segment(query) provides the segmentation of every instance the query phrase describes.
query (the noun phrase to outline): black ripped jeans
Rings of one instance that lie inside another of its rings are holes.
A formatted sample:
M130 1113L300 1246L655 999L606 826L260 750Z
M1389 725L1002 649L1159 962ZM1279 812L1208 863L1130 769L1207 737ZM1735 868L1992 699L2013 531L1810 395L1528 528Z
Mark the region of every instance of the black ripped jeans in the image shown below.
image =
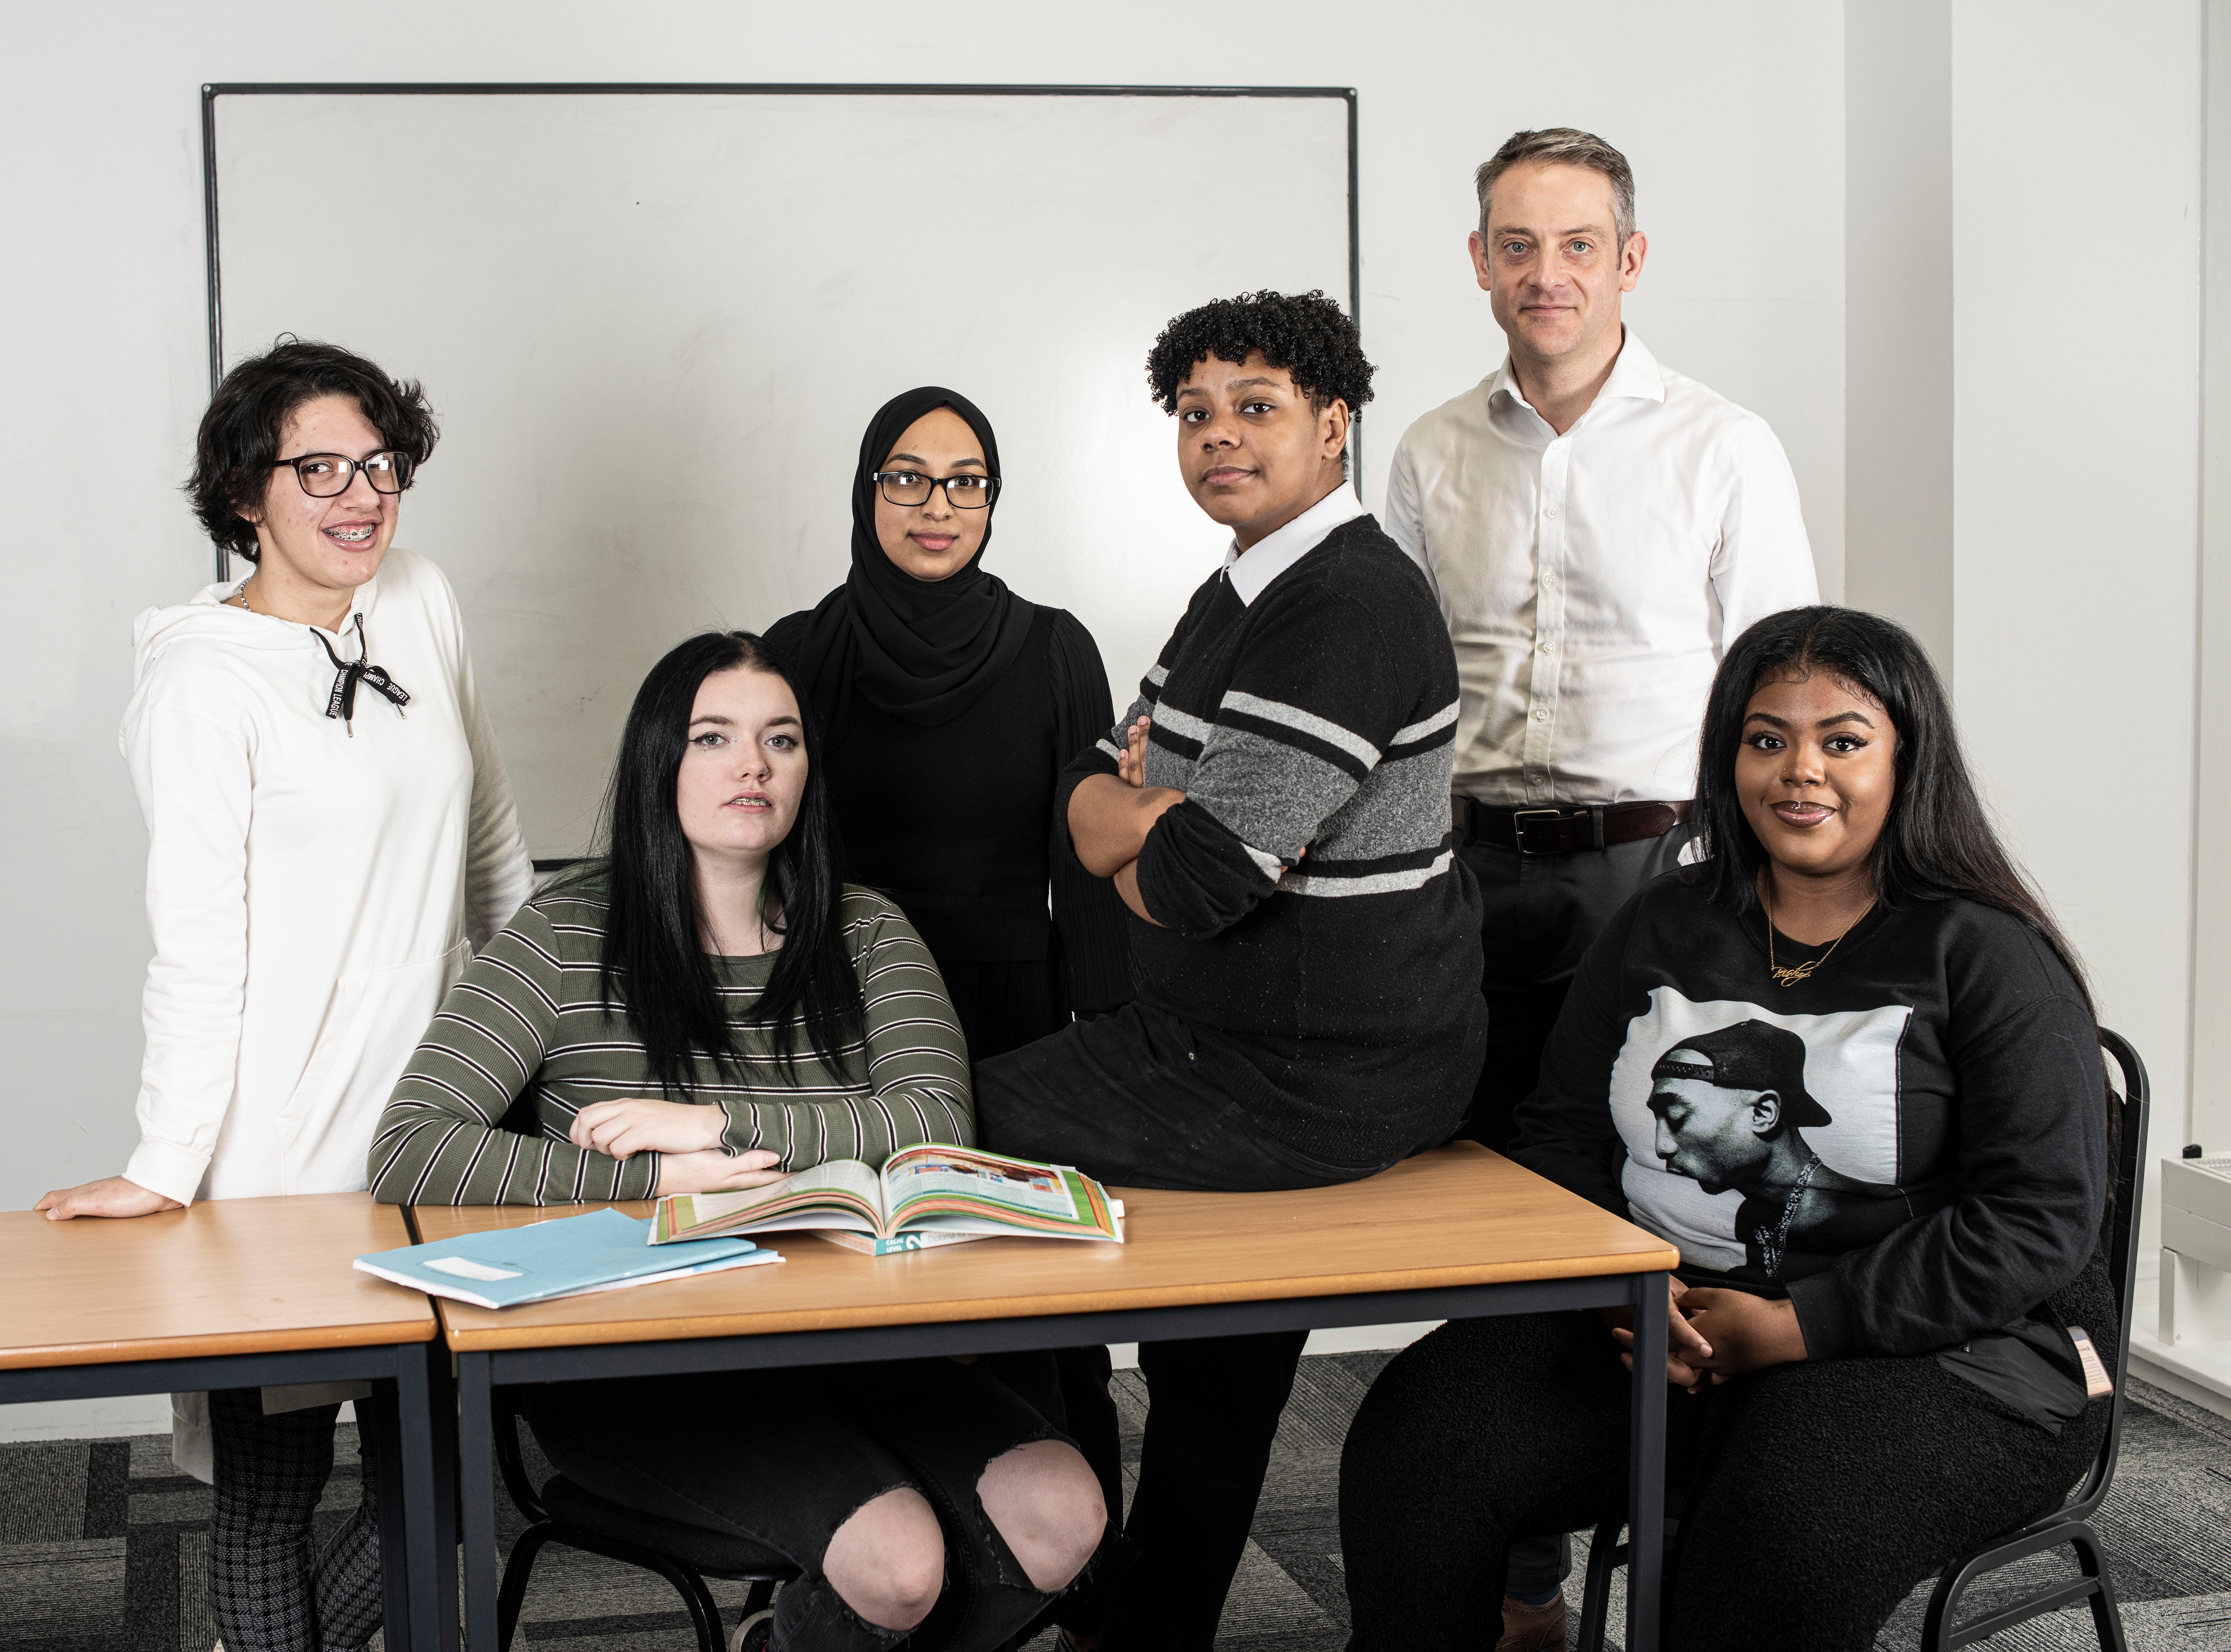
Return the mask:
M580 1487L634 1510L757 1542L799 1567L800 1576L778 1597L773 1646L779 1652L883 1652L903 1643L912 1651L986 1652L1044 1611L1052 1597L1036 1591L980 1505L975 1487L989 1462L1019 1444L1062 1436L980 1365L929 1360L559 1384L520 1389L519 1404L552 1464ZM821 1560L834 1533L864 1502L902 1486L919 1491L935 1512L947 1545L946 1588L930 1617L909 1634L876 1628L856 1615L822 1575Z

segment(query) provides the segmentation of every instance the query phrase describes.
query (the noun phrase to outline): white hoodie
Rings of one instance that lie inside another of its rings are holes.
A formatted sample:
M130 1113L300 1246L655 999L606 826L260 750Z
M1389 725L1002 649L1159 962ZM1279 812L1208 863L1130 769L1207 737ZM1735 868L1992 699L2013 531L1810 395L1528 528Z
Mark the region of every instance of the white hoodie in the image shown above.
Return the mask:
M391 1088L473 948L500 930L531 891L532 873L501 758L475 689L462 619L447 582L432 563L398 547L358 595L333 651L353 660L360 614L371 660L411 695L405 713L359 683L352 730L325 714L337 673L312 629L225 605L236 584L211 584L185 604L146 610L135 623L135 690L120 737L150 835L146 900L155 946L142 1001L146 1044L137 1112L141 1140L123 1173L133 1182L177 1200L363 1190L369 1144Z

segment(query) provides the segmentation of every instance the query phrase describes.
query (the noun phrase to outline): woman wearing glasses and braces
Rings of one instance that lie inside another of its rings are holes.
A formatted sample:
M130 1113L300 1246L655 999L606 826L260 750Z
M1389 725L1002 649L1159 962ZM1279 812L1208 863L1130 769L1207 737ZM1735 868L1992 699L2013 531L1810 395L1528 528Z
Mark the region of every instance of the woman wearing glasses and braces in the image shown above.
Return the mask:
M202 422L189 495L212 539L254 565L248 578L140 614L135 626L135 685L120 738L150 836L146 898L155 946L142 1001L146 1044L137 1112L140 1139L121 1175L47 1195L38 1206L52 1219L137 1216L214 1198L362 1190L371 1137L398 1074L474 945L499 931L530 892L532 874L449 586L432 563L392 545L400 495L438 435L420 390L340 347L287 339L227 374ZM311 1552L311 1519L331 1468L338 1403L370 1391L359 1384L175 1396L174 1456L216 1487L210 1562L214 1618L227 1652L340 1652L365 1645L382 1620L372 1457L366 1452L362 1504L320 1557Z
M816 608L778 621L766 640L790 660L817 713L849 879L889 893L915 926L941 972L974 1062L1032 1042L1082 1014L1113 1009L1132 996L1128 948L1113 886L1083 871L1055 820L1055 781L1067 763L1102 735L1114 719L1105 668L1090 633L1068 612L1028 603L981 566L1002 483L997 439L985 414L957 391L929 385L893 397L871 418L860 448L852 490L851 571ZM1104 1349L1064 1352L1057 1391L1042 1356L1000 1358L1000 1375L1080 1442L1121 1521L1120 1462ZM1064 1609L1083 1629L1090 1609L1072 1601Z

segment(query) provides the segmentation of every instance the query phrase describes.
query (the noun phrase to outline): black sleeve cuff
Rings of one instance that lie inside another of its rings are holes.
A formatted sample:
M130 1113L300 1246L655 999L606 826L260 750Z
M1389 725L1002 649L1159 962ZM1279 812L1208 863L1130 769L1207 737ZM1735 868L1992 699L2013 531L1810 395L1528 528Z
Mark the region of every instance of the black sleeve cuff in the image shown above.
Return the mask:
M1866 1351L1855 1302L1844 1282L1833 1269L1792 1281L1788 1294L1796 1313L1809 1360L1854 1357Z

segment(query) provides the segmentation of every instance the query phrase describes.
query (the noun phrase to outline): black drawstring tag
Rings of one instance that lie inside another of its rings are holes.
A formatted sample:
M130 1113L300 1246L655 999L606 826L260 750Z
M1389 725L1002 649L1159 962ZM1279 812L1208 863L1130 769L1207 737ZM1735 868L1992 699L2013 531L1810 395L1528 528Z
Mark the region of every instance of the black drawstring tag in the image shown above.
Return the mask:
M363 615L355 616L355 629L359 646L359 658L345 662L339 657L320 629L311 628L337 672L325 715L343 720L348 735L352 738L352 718L355 693L359 681L390 700L402 715L411 696L381 667L369 663Z

